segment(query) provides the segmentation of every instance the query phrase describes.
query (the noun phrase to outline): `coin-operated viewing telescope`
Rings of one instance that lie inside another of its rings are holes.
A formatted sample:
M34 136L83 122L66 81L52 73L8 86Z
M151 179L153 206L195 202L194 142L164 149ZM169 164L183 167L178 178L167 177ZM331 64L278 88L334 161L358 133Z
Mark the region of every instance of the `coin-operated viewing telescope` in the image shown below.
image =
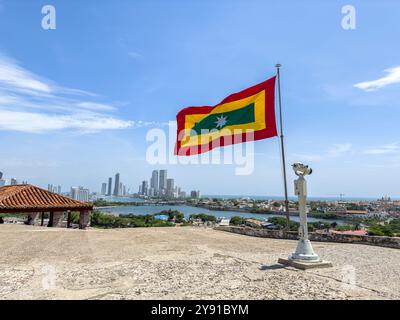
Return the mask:
M306 208L307 186L304 176L308 175L312 173L312 169L305 165L301 163L296 163L292 165L292 167L295 173L299 178L294 181L295 189L295 193L298 197L299 205L299 212L300 220L299 235L300 239L296 251L288 258L296 261L296 259L300 260L313 261L317 262L320 261L318 255L314 253L312 246L308 238L308 234L307 215Z
M297 176L301 176L310 175L312 173L312 169L307 165L305 165L301 163L296 163L292 165L292 167L294 171Z
M318 255L314 252L310 241L308 237L307 212L306 206L307 202L307 184L304 177L312 173L312 169L307 165L300 163L294 163L292 166L294 173L299 177L294 182L294 192L298 197L300 225L299 230L299 239L297 247L294 253L290 255L288 259L279 259L278 262L302 269L317 267L327 267L332 266L330 262L322 261Z

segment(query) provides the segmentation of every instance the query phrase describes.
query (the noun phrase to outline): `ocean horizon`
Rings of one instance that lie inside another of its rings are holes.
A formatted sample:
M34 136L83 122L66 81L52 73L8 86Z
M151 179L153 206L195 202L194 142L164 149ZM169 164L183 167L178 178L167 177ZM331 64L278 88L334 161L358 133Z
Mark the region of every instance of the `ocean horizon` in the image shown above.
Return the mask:
M330 196L308 196L307 199L313 201L375 201L383 197L372 197L350 196L346 197ZM238 199L247 198L257 200L284 200L284 196L274 196L240 195L203 195L202 198L207 198L230 199ZM297 197L293 196L288 196L289 200L297 201ZM400 197L391 197L391 199L396 200L400 200Z
M284 196L274 196L240 195L211 195L205 194L200 197L204 199L209 198L214 198L223 200L232 199L242 199L265 200L284 200ZM329 196L311 196L307 197L307 201L375 201L383 197L371 197L351 196L347 197ZM142 198L136 197L124 197L106 196L102 198L106 199L104 200L115 202L115 201L126 202L142 202L146 201ZM297 201L297 197L289 196L289 200L293 201ZM393 200L400 200L400 197L389 197Z

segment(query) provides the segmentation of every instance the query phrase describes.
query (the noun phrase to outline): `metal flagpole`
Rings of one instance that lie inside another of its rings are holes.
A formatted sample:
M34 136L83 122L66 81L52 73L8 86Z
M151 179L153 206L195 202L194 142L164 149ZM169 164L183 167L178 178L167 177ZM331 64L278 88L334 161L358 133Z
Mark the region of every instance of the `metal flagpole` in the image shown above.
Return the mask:
M276 64L275 66L277 69L278 91L279 110L280 122L280 130L281 152L282 160L283 172L284 188L285 200L286 225L286 227L289 231L290 225L289 204L287 187L286 168L285 154L284 145L283 125L282 114L281 92L280 87L280 70L281 64Z

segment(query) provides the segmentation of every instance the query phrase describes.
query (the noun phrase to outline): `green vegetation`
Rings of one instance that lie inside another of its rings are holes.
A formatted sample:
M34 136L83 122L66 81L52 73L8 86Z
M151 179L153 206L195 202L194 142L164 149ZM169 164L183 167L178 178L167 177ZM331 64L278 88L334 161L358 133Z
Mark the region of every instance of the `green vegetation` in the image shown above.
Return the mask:
M26 216L27 214L22 215L20 214L0 214L1 219L2 218L15 217L21 217L19 218Z
M185 221L183 213L176 210L165 210L158 213L145 215L136 215L132 214L115 216L111 215L104 214L98 211L94 211L91 217L91 226L99 228L123 228L146 227L168 227L175 226L175 222L181 224L184 226L188 225L188 221ZM157 219L154 217L159 215L164 215L168 217L168 220Z
M233 225L240 225L245 223L245 219L239 216L235 216L230 219L230 224Z
M333 224L320 221L318 221L314 222L308 223L308 228L309 232L314 232L316 230L326 230L331 228Z
M366 208L366 206L355 204L353 203L349 203L351 204L347 204L346 207L347 210L365 210Z
M324 213L318 212L312 211L314 212L311 212L307 215L310 217L321 219L328 219L333 220L338 219L342 219L342 216L340 216L334 213Z
M118 206L139 206L144 204L140 202L112 202L101 199L94 201L93 204L96 207L101 207Z
M328 229L332 227L333 226L329 223L324 222L322 221L318 221L314 222L308 223L308 228L309 232L312 232L316 230ZM282 217L272 217L268 219L268 222L272 223L277 226L278 226L279 229L282 229L286 227L286 218ZM290 231L298 231L299 226L300 226L299 222L291 221L290 222Z
M154 215L133 215L115 216L103 214L95 210L91 216L91 225L92 227L108 229L111 228L123 228L146 227L170 227L175 225L171 221L167 221L156 219L154 219Z
M269 214L272 213L271 210L267 209L259 208L253 208L255 209L251 209L250 212L253 213L265 214Z
M286 218L284 217L270 217L272 218L268 218L268 222L272 223L280 229L284 229L286 226ZM297 231L299 227L299 223L298 222L290 221L290 231Z
M192 214L189 216L189 220L201 219L203 223L204 222L208 222L206 221L214 222L216 221L216 217L212 215L202 214Z
M355 226L353 225L346 224L344 225L340 225L336 227L336 231L351 231L355 230Z
M184 221L184 214L176 210L164 210L156 214L154 214L155 216L158 215L164 215L168 216L168 220L170 221L174 221L176 223L183 223Z
M388 223L384 224L374 223L368 228L368 235L377 236L390 236L388 237L400 236L400 219L393 219Z

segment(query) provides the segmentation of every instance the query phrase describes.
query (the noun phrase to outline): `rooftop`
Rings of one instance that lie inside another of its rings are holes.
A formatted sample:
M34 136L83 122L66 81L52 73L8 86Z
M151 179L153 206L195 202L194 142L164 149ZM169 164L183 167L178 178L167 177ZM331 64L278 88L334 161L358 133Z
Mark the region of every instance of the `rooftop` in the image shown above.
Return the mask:
M51 192L29 184L23 185L13 185L0 187L0 213L15 213L52 211L83 210L92 210L93 208L92 204L79 201Z
M363 236L368 234L368 232L364 230L350 230L346 231L333 231L334 233L341 234L354 235L358 235Z

